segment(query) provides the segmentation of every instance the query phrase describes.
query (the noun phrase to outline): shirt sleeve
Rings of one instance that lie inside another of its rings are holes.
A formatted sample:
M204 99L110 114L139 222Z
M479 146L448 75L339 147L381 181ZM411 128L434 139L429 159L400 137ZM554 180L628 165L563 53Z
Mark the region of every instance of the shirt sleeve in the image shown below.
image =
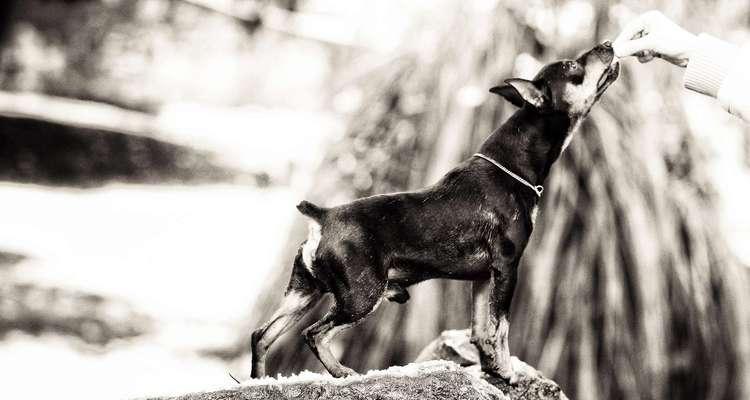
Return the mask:
M721 105L728 111L746 121L750 122L750 78L747 73L750 69L750 47L741 48L704 33L698 36L698 41L695 48L691 54L684 78L684 84L686 88L718 99Z

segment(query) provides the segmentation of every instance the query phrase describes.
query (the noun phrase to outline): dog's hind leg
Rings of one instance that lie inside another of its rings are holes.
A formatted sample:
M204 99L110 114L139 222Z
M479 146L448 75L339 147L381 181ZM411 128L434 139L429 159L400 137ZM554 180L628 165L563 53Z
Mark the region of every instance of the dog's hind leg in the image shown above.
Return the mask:
M252 368L251 377L256 378L261 377L266 375L265 366L265 360L268 349L278 338L302 318L307 311L313 306L320 297L321 293L304 293L293 290L286 294L279 309L274 314L269 321L265 323L262 327L254 331L251 338L252 352Z
M332 376L337 377L342 377L356 374L356 371L342 365L331 352L330 343L334 336L343 330L358 324L378 307L384 297L384 286L379 297L360 296L354 301L351 297L344 303L350 303L343 306L337 298L337 304L320 320L304 330L303 334L308 345ZM346 306L356 302L356 310Z
M336 302L331 310L319 321L304 330L303 334L310 348L333 377L343 377L357 373L353 370L344 366L335 358L330 349L330 343L336 334L345 329L356 325L376 309L384 298L386 281L374 279L370 280L362 279L369 282L366 287L351 287L342 292L334 292ZM360 278L364 277L363 273Z
M352 326L357 322L352 322L342 314L334 310L330 310L323 318L306 329L303 334L307 343L313 352L333 377L342 377L356 374L356 371L342 365L331 352L330 347L330 342L336 334L345 329Z
M258 378L266 375L265 366L265 360L268 349L279 337L303 317L317 302L321 297L322 293L311 280L313 279L306 270L300 269L301 256L298 255L289 285L281 304L270 320L261 327L253 332L251 337L252 355L252 365L251 378Z

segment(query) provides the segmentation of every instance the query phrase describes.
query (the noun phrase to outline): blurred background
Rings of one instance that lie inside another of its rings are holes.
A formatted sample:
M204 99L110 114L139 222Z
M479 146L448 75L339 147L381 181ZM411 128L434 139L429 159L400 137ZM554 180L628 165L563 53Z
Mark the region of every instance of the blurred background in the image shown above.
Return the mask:
M475 149L514 109L486 90L507 77L531 77L542 63L573 55L617 34L624 23L644 11L656 8L694 32L707 32L737 44L750 43L750 3L726 0L637 1L537 0L408 1L258 0L6 0L0 3L0 387L2 397L130 398L220 388L249 376L249 332L267 319L280 301L298 244L306 238L306 224L293 207L302 198L330 206L370 194L415 188L430 184ZM572 399L750 399L750 293L747 281L750 262L750 130L712 100L682 90L682 70L658 61L643 65L628 59L619 80L606 93L549 177L537 227L524 259L511 317L511 352L557 381ZM412 300L404 306L384 304L365 323L338 336L333 349L344 363L361 371L408 363L442 330L468 328L470 291L467 283L434 281L411 288ZM298 335L329 304L325 302L271 349L270 374L323 370Z

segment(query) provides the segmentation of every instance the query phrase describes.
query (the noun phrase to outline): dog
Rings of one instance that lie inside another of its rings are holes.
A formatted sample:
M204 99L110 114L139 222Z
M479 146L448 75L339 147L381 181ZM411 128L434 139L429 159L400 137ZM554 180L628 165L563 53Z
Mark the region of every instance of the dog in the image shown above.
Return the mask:
M605 91L619 76L619 65L609 42L603 42L574 60L563 60L545 66L532 80L512 78L489 90L520 108L502 125L489 136L475 155L459 164L433 186L414 191L372 196L331 208L324 208L303 200L296 208L310 220L308 238L300 245L282 304L269 321L251 334L252 378L265 376L265 359L269 347L327 293L333 294L334 302L327 314L302 332L307 344L333 377L342 377L357 373L340 363L331 352L329 343L338 332L356 324L375 310L384 298L401 304L409 300L408 287L425 280L438 278L472 281L472 343L478 347L482 371L514 382L508 339L510 306L516 283L519 262L532 232L545 179L552 165L568 145L576 129Z

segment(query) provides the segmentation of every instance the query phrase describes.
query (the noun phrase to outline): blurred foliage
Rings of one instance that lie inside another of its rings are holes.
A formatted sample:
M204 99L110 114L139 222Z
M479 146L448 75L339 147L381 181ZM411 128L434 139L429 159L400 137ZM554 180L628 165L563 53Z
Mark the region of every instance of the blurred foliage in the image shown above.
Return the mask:
M19 263L27 258L24 255L12 252L0 251L0 270L7 268L12 267L18 263Z
M147 333L152 321L146 316L133 310L129 304L93 294L59 288L17 283L2 283L0 287L0 338L12 331L19 331L35 335L53 332L80 339L83 343L96 346L104 346L118 339L128 339Z
M197 102L226 106L248 103L310 106L319 102L318 85L325 71L325 58L320 45L285 40L285 35L267 30L257 30L249 21L270 3L280 8L295 8L297 1L232 0L237 12L229 15L201 5L200 1L174 0L27 0L17 1L0 66L0 90L28 91L111 104L129 109L153 112L166 102ZM305 86L311 89L291 98L284 93L285 86ZM284 67L298 65L301 60L308 60L305 74L292 74Z
M0 180L63 186L93 187L116 181L135 183L155 183L159 182L194 183L225 181L232 179L236 172L216 165L211 154L186 147L150 138L103 130L70 126L53 122L24 118L0 117ZM255 175L255 182L262 185L268 183L263 175Z
M746 272L729 254L719 231L712 188L702 172L707 162L683 115L679 71L655 62L647 68L629 65L585 123L547 182L540 220L525 257L511 317L511 351L556 380L573 399L653 399L674 398L747 399L749 352ZM617 33L617 21L632 18L642 5L635 2L540 1L528 2L501 0L492 13L464 2L442 11L453 19L396 57L392 63L361 80L362 106L353 116L347 136L332 148L309 197L328 206L369 194L414 188L433 182L455 162L471 154L485 136L514 110L495 98L477 101L470 95L477 84L486 89L499 80L523 73L518 62L532 56L546 61L569 56ZM386 303L364 323L338 338L344 364L362 370L410 362L418 351L443 329L467 327L470 316L468 285L454 282L429 282L413 289L412 300L402 307ZM692 1L649 3L697 30L731 33L745 28L750 14L750 5L738 2ZM320 369L318 362L295 334L271 350L270 371L295 372L303 368ZM262 323L277 304L291 268L287 264L269 284L251 318L251 324ZM303 220L291 234L286 262L304 236ZM705 23L697 22L708 15L716 16ZM301 327L315 320L307 317Z

